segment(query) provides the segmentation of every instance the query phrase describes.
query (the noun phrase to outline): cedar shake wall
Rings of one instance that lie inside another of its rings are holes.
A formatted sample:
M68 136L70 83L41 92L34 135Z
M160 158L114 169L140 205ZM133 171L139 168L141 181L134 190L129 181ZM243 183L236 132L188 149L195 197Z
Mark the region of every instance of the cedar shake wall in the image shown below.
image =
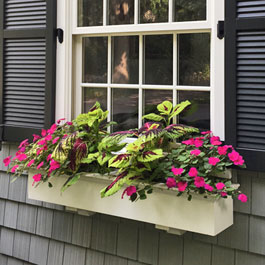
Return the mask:
M66 212L63 206L55 205L37 201L28 200L26 194L27 190L27 176L17 179L14 183L10 183L10 177L6 172L2 162L3 158L16 152L16 146L4 144L0 156L1 161L0 172L0 265L26 265L30 264L51 265L175 265L265 265L265 173L238 171L236 178L242 189L250 198L249 202L245 204L235 202L234 209L234 225L216 237L211 237L187 232L182 236L171 235L155 229L153 225L115 217L98 214L88 217L72 213Z

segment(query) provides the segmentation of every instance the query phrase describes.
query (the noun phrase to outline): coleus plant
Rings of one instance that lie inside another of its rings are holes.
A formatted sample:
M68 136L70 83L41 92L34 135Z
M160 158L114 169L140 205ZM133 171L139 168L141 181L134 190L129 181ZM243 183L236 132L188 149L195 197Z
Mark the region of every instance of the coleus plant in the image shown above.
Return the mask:
M51 188L53 186L49 180L52 176L63 174L69 176L62 188L62 191L77 182L83 172L109 173L110 171L106 163L110 157L111 151L118 151L125 146L114 141L111 142L111 148L109 148L108 141L104 141L104 137L108 135L107 128L113 123L106 123L108 112L101 109L98 101L89 111L88 113L79 115L76 119L71 122L62 123L64 119L58 120L57 123L52 125L50 129L41 131L41 136L35 135L32 143L27 139L21 143L15 157L8 157L3 161L7 167L11 162L9 172L14 173L14 177L20 176L23 172L32 169L39 169L41 173L34 175L34 183L47 182Z

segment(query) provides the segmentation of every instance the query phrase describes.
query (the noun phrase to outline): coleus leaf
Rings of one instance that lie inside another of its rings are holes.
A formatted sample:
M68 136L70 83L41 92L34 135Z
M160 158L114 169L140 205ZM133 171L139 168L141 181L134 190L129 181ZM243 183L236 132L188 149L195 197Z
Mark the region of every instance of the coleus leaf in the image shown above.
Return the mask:
M161 149L156 149L152 150L144 151L141 155L137 157L137 160L140 162L150 162L158 159L163 157L163 150Z
M127 185L131 185L138 177L136 172L131 172L125 171L121 173L117 176L117 177L110 185L105 188L101 190L101 196L102 198L113 195L114 194L120 190L125 184Z
M145 141L149 141L158 136L162 133L162 127L161 123L155 122L146 122L143 127L139 129L139 134L145 138Z
M98 163L102 166L103 165L112 158L112 155L111 154L106 152L101 152L103 153L100 153L97 159Z
M131 154L120 154L115 156L109 160L109 167L121 168L126 167L130 165L130 163L132 156Z
M85 164L89 164L93 162L94 161L96 161L99 156L99 152L95 153L92 153L88 154L88 156L87 157L82 159L81 162L81 163Z
M173 139L175 139L183 136L190 133L198 133L199 131L198 129L193 127L180 124L172 124L168 126L164 129L166 130L168 134L166 135Z
M151 171L151 168L149 164L147 163L142 163L138 162L135 167L135 170L140 173L140 172L147 171Z
M61 192L63 192L68 188L73 185L80 179L81 175L80 173L78 174L76 174L68 178L67 181L66 181L61 189Z
M187 106L191 105L190 101L186 100L187 101L184 101L174 107L172 112L169 117L170 118L172 118L180 114Z
M149 113L151 114L148 114L142 117L142 119L146 119L154 121L160 121L164 119L163 117L154 113Z
M157 108L160 113L160 114L164 115L168 115L170 114L173 107L172 103L168 101L165 101L163 102L157 106Z

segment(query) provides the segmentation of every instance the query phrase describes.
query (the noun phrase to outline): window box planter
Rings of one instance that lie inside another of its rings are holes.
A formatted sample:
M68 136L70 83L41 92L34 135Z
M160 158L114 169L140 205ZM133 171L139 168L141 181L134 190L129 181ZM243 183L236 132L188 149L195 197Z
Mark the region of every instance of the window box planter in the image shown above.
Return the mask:
M53 203L83 210L111 215L135 220L154 224L159 228L176 234L180 230L189 231L214 236L218 234L233 224L233 201L231 198L223 199L217 199L213 197L209 197L206 199L199 195L193 195L192 201L188 201L186 196L177 197L173 190L169 190L163 185L156 185L153 194L149 196L148 200L138 201L133 203L126 198L121 199L121 191L110 197L102 199L99 191L112 181L110 177L97 174L87 174L82 176L78 182L63 193L59 192L67 177L65 176L54 177L51 181L53 188L49 188L47 184L40 184L35 189L32 185L32 176L37 173L33 170L29 171L28 187L28 198Z

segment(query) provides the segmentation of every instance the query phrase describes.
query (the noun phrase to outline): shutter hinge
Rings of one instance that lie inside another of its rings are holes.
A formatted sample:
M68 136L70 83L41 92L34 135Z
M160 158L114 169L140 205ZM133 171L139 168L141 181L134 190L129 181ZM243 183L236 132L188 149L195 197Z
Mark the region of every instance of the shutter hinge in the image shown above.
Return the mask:
M58 38L59 43L63 43L64 36L64 32L63 29L59 28L57 28L56 31L56 35Z
M225 34L225 26L224 21L218 21L217 28L217 36L219 39L223 39Z

